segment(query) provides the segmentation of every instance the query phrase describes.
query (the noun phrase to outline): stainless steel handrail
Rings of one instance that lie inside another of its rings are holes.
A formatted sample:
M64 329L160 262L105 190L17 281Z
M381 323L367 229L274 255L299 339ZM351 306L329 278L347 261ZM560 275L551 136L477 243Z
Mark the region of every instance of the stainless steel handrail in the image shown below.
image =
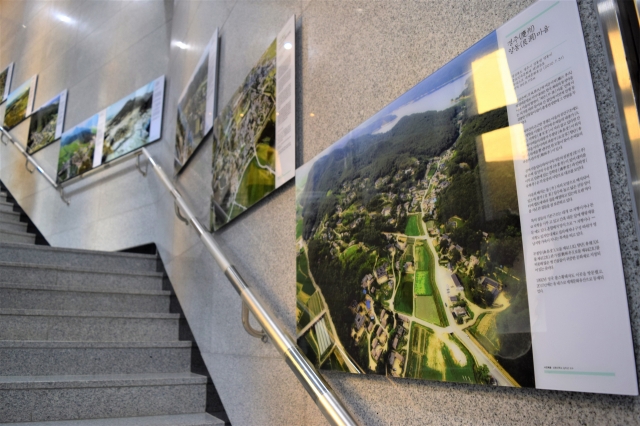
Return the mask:
M297 346L294 339L287 333L258 297L249 287L232 264L228 260L222 250L213 237L195 216L170 179L150 155L144 147L141 151L166 188L173 196L177 211L182 211L187 222L195 229L204 245L209 251L238 293L246 306L262 328L265 335L271 340L319 408L327 420L334 425L357 425L355 420L343 405L317 370ZM254 337L261 337L262 333L253 329L248 323L248 317L243 316L243 324L246 319L245 328L249 327L255 332Z

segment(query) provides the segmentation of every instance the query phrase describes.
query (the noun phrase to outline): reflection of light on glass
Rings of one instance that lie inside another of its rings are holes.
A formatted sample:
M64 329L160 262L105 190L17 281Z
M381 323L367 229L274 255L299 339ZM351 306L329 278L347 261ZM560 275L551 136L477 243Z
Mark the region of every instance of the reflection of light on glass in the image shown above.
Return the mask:
M640 142L640 118L636 109L632 96L626 96L624 95L632 93L631 79L624 49L623 43L620 32L616 31L609 31L608 35L618 84L622 93L623 103L623 113L626 123L629 141L634 149L632 150L637 151L637 147ZM637 164L639 154L635 152L634 155Z
M517 99L504 49L499 49L472 62L472 68L474 91L478 114L516 103Z
M23 26L21 27L26 28L26 25L24 24L21 25Z
M314 113L310 113L310 117L314 117L316 115Z
M62 14L58 14L57 16L58 20L59 20L65 23L73 23L73 19L70 17L66 15Z
M503 128L482 134L481 137L482 149L484 157L484 161L488 163L493 162L499 162L519 160L527 160L527 155L526 142L523 125L521 123L513 126Z
M292 47L292 43L288 42L286 42L283 47L285 48L283 49L290 50Z
M189 47L189 45L183 42L179 41L178 41L174 43L175 46L183 50L187 50Z

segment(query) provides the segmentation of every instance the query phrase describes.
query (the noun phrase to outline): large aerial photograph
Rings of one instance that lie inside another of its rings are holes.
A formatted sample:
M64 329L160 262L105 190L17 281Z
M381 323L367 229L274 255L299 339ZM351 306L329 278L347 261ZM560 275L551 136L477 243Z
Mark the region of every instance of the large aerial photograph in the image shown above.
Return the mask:
M175 151L175 171L178 172L182 169L211 128L206 128L205 122L206 116L207 88L208 82L209 48L206 48L206 53L200 60L195 72L178 102Z
M31 79L24 83L17 89L9 94L6 105L3 127L8 130L16 126L26 118L28 107L28 103L32 81Z
M87 120L62 134L61 138L57 174L57 178L58 182L62 182L92 169L99 115L97 114Z
M58 119L60 112L60 106L62 97L65 93L61 93L44 105L31 115L27 145L27 153L32 154L49 145L56 140L56 131Z
M298 344L318 368L355 373L476 384L522 387L535 387L526 280L520 222L508 118L505 103L486 112L478 107L478 93L474 90L475 64L485 63L499 52L495 32L485 38L421 82L296 171L296 246L297 254L296 311ZM479 72L491 72L492 67L478 67Z
M110 106L106 110L106 119L105 132L102 155L102 163L105 163L144 146L150 142L150 135L154 87L155 82L152 82Z
M276 161L275 138L276 96L276 41L274 40L214 122L214 133L211 226L215 231L245 211L275 189L275 165Z

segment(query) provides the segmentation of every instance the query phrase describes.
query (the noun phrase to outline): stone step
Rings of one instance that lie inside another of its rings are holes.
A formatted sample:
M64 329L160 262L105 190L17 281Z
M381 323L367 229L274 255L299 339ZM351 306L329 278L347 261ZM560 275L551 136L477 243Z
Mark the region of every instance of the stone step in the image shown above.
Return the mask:
M206 377L188 373L157 374L68 376L0 376L0 419L5 422L26 422L148 416L200 413L205 412L206 384Z
M26 233L26 231L28 224L24 222L16 221L6 221L0 218L0 230L5 231L10 231L20 233Z
M45 246L27 246L16 244L0 244L0 262L24 263L62 267L77 267L89 270L120 272L158 272L158 257L154 255L106 252L60 248Z
M76 420L45 422L12 423L13 426L216 426L226 424L223 420L206 413L199 413L197 414L185 414L161 416L130 417L124 418L101 419L83 420Z
M131 342L172 341L178 340L179 314L101 312L7 309L0 309L0 340L65 341Z
M42 265L26 263L6 262L0 262L0 282L11 283L34 283L51 286L71 286L89 289L96 289L161 290L164 274L157 272L136 272L130 271L126 272L104 271L91 270L77 267L62 267L50 265Z
M70 375L163 373L177 373L190 371L192 341L154 342L69 342L47 341L0 341L0 376L53 375Z
M169 312L171 291L152 291L119 289L107 291L100 289L91 289L60 285L54 286L20 283L0 283L0 309L16 309L47 310L54 306L56 310L71 311L78 310L100 312L159 312Z
M0 211L5 212L14 212L14 204L12 203L7 202L5 197L5 199L4 200L0 200Z
M20 220L21 214L17 212L10 212L0 211L0 220L4 221L13 222L20 222Z
M16 232L12 231L0 230L0 243L10 243L31 244L35 244L35 234L29 234L25 232Z

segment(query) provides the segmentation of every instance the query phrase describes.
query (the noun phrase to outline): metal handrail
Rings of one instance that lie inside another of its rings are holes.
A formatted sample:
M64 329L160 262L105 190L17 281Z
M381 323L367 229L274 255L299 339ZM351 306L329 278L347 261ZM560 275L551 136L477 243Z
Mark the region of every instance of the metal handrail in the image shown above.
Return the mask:
M143 176L147 176L149 163L161 181L174 198L175 210L177 216L188 225L192 225L202 241L242 299L242 322L245 329L251 336L260 338L265 342L271 340L288 365L329 422L333 425L357 425L355 420L336 396L328 384L302 352L293 339L283 328L261 301L259 297L252 291L226 256L211 234L197 219L170 179L150 155L146 149L142 148L104 165L105 168L136 155L136 167ZM63 187L76 180L87 176L102 168L93 169L59 184L46 173L38 163L7 130L0 126L0 140L6 145L5 137L9 139L26 158L27 171L34 172L27 166L30 162L60 194L61 198L69 205L69 201L64 196ZM255 318L263 330L255 330L249 323L249 311ZM144 171L140 164L140 156L146 157L148 163Z
M261 301L259 297L251 290L235 268L229 261L213 237L195 216L170 179L150 155L144 147L141 151L166 188L172 195L174 199L176 210L184 213L184 219L195 229L205 246L221 268L242 299L244 313L248 309L262 328L263 332L253 329L248 322L248 314L243 314L243 324L249 333L255 337L260 337L264 339L264 335L271 340L325 417L332 425L357 425L355 420L343 405L317 370L297 346L294 339L288 334Z

